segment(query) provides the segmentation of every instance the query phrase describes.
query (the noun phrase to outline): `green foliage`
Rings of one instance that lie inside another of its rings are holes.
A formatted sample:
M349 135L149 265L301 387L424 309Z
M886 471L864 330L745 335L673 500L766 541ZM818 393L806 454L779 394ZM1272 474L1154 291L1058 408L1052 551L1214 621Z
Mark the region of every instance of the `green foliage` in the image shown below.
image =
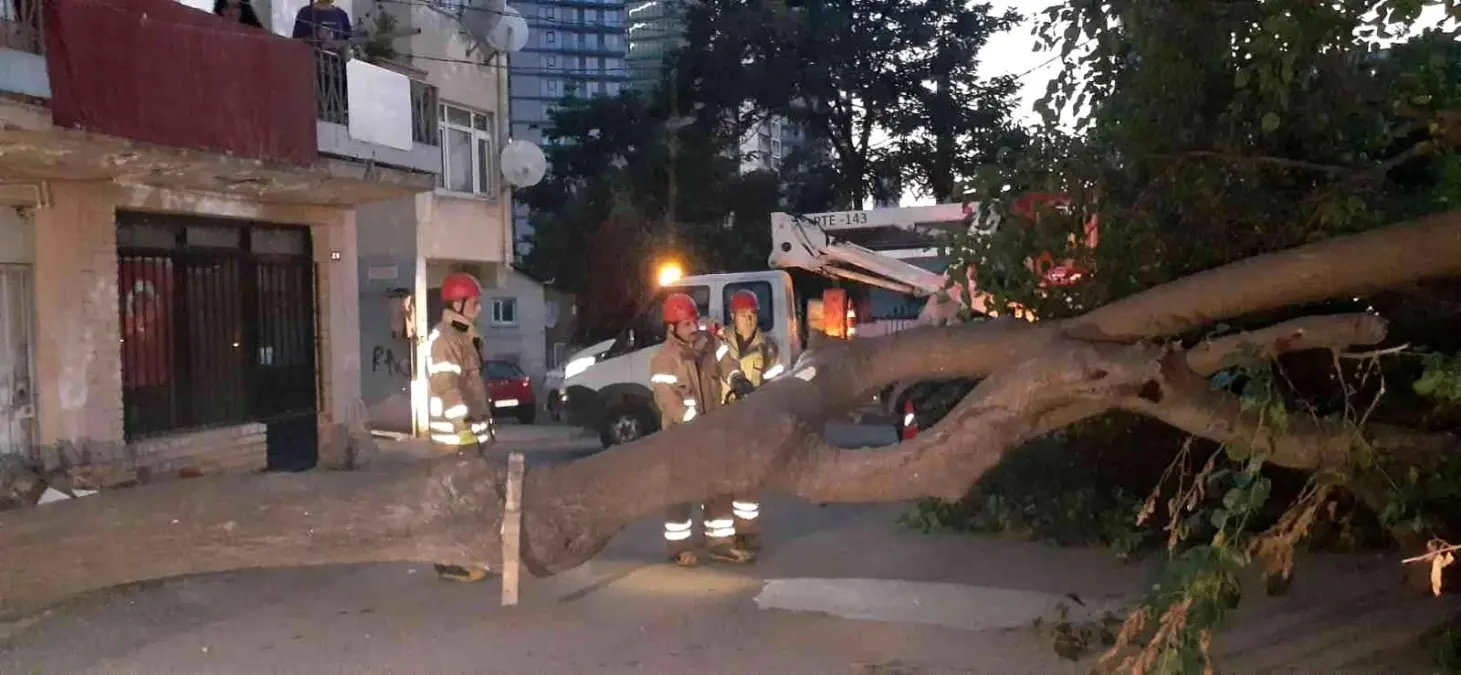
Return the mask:
M1416 6L1438 3L1402 0L1315 3L1302 0L1147 2L1140 0L1079 0L1047 9L1038 27L1046 48L1066 58L1039 107L1047 124L1032 143L1008 162L988 164L969 182L970 191L996 213L1008 214L1010 200L1029 189L1067 194L1075 201L1073 213L1043 213L1037 225L1017 220L994 236L952 242L953 253L976 271L978 286L1052 316L1068 316L1191 273L1259 254L1454 207L1458 192L1453 123L1461 91L1461 50L1450 34L1423 35L1379 49L1367 36L1396 33ZM1078 260L1094 273L1076 288L1044 289L1025 261L1044 251ZM1101 218L1100 244L1093 250L1067 245L1066 238L1096 213ZM1061 113L1074 115L1074 125L1057 124Z
M674 65L686 85L687 97L712 108L727 111L743 126L769 114L783 118L803 129L833 160L837 206L859 208L867 197L898 196L903 185L915 186L940 199L954 199L956 181L997 156L999 147L1018 144L1023 135L1009 123L1017 86L1013 78L980 79L976 74L979 53L992 35L1010 29L1020 18L1012 12L997 14L988 5L940 0L912 3L895 0L841 0L791 8L780 0L710 0L696 4L689 14L686 44ZM891 141L881 144L872 142L875 130L891 134Z
M946 531L1005 535L1063 546L1082 545L1106 545L1124 559L1152 541L1153 532L1134 523L1140 500L1085 466L1060 442L1048 441L1014 451L981 479L965 498L954 504L933 499L923 500L901 519L904 525L923 532Z
M1446 403L1454 403L1461 402L1461 354L1422 353L1423 373L1412 385L1415 393Z

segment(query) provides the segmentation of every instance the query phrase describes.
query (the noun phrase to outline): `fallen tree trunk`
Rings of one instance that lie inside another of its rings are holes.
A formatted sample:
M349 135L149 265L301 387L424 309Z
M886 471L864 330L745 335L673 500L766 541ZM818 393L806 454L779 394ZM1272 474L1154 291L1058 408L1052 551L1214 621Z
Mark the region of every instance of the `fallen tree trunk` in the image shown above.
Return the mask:
M1225 399L1201 398L1196 390L1227 354L1248 345L1269 356L1287 351L1378 343L1384 336L1384 322L1363 316L1317 317L1214 340L1189 352L1144 340L1166 337L1212 321L1461 272L1461 212L1405 225L1242 261L1125 299L1071 320L1029 324L1006 320L959 327L927 328L830 346L747 399L697 420L599 455L528 472L523 491L523 564L536 575L552 574L591 559L626 524L677 503L702 501L713 495L766 487L817 501L895 501L924 496L957 497L1007 452L1043 433L1118 408L1151 415L1200 436L1226 441L1245 430L1246 418ZM80 592L128 582L209 571L379 561L447 562L497 567L505 468L476 457L453 456L388 470L192 479L0 514L0 549L6 553L0 580L0 616L24 615ZM846 450L829 447L819 438L827 421L893 381L987 377L950 415L916 440L886 449ZM1331 467L1348 461L1340 443L1311 438L1270 438L1267 447L1279 464L1305 468ZM1395 452L1449 443L1444 437L1391 435Z

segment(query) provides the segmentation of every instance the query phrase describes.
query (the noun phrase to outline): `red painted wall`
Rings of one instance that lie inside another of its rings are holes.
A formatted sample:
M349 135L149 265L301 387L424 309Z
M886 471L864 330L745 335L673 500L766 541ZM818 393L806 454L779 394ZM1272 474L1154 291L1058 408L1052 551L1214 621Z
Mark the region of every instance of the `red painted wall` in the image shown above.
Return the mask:
M310 46L186 7L170 0L48 0L43 12L54 122L59 126L164 145L302 165L312 164L318 157L313 57Z

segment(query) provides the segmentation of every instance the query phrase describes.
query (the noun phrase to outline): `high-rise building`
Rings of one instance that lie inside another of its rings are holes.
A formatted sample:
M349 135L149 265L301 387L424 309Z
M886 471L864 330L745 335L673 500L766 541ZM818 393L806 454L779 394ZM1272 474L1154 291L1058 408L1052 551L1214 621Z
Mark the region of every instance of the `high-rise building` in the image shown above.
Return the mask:
M513 3L530 25L529 43L511 58L509 94L512 138L544 144L543 133L549 125L549 113L568 96L587 97L616 95L628 84L626 6L623 1L581 0L537 0ZM532 235L529 211L523 204L515 204L513 209L515 238L519 241Z
M628 16L627 37L629 46L627 56L631 86L648 91L659 85L663 77L665 57L682 44L688 3L686 0L634 0L628 3Z

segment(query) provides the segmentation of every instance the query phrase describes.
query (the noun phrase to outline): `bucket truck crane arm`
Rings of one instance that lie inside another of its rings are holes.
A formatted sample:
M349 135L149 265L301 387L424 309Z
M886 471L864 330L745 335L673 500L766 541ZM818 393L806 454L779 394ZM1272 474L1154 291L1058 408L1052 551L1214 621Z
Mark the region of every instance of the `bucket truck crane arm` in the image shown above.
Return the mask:
M796 215L778 212L771 215L772 248L768 263L775 269L800 268L828 277L859 282L918 297L933 296L919 319L933 318L930 313L947 283L946 275L929 271L903 260L939 256L939 249L927 247L939 230L966 229L977 234L994 231L991 223L970 217L978 211L978 204L942 204L933 206L894 208ZM884 245L877 250L849 241L853 237L868 239L881 238ZM974 293L973 310L986 312L984 293Z

